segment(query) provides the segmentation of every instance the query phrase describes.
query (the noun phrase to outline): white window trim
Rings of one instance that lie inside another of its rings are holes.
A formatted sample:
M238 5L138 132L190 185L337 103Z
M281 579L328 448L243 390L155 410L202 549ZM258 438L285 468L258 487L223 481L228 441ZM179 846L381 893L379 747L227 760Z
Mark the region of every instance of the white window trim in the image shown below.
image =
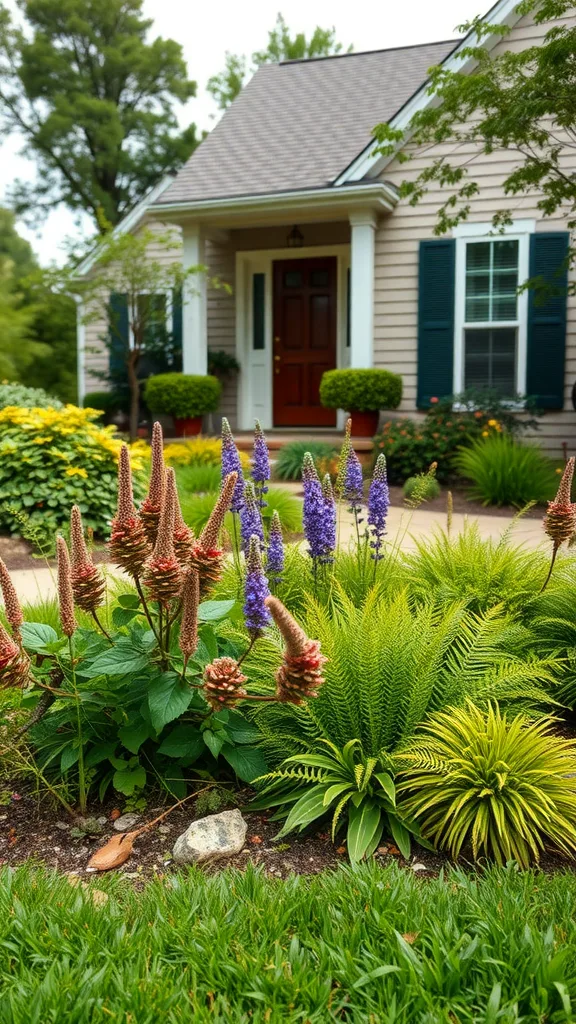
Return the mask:
M458 395L464 391L464 339L466 323L465 314L466 260L466 245L471 242L484 240L488 237L494 240L504 236L509 240L517 240L519 244L518 261L518 283L522 284L529 277L529 239L535 228L535 220L518 220L500 230L495 230L492 223L472 224L462 224L454 230L456 244L454 356L453 393ZM517 394L524 395L526 391L528 303L528 292L524 291L518 296L517 321L490 321L491 328L517 326L516 388ZM481 329L483 322L475 322L474 326ZM518 403L510 403L512 407L522 408Z

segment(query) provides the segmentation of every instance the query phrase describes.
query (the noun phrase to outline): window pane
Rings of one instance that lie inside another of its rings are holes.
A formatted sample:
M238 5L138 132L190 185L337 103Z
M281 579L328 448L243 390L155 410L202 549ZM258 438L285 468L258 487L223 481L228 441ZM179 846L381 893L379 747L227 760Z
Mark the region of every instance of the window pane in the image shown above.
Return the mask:
M256 272L253 276L253 333L252 346L253 350L263 350L265 347L265 274Z
M518 261L519 245L517 240L496 240L482 243L468 243L466 247L465 322L490 322L517 319L517 309Z
M302 275L301 271L287 271L284 275L284 287L289 288L298 288L302 287Z
M315 270L311 272L310 279L310 283L311 287L319 287L324 288L328 286L329 282L329 274L328 270Z
M465 388L492 388L500 392L503 396L512 397L516 394L516 328L502 328L500 329L469 329L465 331Z

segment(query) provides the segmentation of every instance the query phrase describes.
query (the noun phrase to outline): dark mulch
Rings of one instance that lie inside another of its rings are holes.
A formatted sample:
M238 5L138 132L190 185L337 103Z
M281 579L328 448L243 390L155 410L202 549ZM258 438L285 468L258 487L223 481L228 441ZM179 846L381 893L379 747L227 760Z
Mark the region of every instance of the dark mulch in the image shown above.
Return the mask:
M518 512L518 508L511 506L485 506L478 502L469 500L461 484L450 487L442 486L441 496L425 502L420 507L426 510L442 512L446 512L447 495L449 490L452 490L454 512L463 514L473 517L484 515L496 516L509 519L513 518ZM400 507L405 505L401 486L390 486L390 499L391 505ZM545 511L545 505L535 505L525 514L527 518L541 519Z
M47 802L38 803L34 795L12 791L7 784L0 792L0 865L15 866L29 859L65 873L73 873L85 877L92 875L86 869L89 858L104 842L119 832L114 830L110 815L114 808L113 804L95 807L90 813L100 824L101 832L96 835L78 835L75 830L80 822L73 822L62 808L52 808ZM291 835L277 844L272 841L279 828L278 822L271 822L265 814L243 812L248 824L246 844L241 853L229 859L205 867L211 873L226 867L245 868L247 864L260 865L271 875L284 878L291 874L315 874L347 862L345 845L332 845L327 827L301 835ZM136 839L132 856L118 871L127 878L144 879L176 869L171 853L175 840L196 817L191 803L174 810L161 824ZM405 862L396 846L384 842L375 856L384 863L393 859L422 876L437 875L446 860L415 845L410 862ZM154 807L144 811L135 828L156 817L164 808Z

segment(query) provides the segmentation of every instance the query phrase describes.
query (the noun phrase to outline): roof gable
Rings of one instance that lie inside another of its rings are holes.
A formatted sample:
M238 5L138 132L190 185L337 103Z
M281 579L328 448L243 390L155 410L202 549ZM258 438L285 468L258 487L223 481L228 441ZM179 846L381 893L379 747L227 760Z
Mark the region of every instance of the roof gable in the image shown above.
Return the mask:
M455 40L423 45L310 60L263 65L157 201L155 205L328 187L366 145L375 124L391 118L413 95L415 84L426 81L428 68L444 60L454 48Z

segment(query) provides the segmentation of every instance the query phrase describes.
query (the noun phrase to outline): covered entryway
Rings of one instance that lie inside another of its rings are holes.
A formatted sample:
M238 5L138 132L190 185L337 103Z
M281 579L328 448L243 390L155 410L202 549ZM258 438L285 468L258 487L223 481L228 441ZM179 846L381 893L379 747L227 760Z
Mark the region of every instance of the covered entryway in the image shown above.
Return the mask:
M337 366L337 260L335 256L306 259L273 261L273 425L280 427L334 427L336 423L336 411L323 408L319 399L319 386L323 373Z

